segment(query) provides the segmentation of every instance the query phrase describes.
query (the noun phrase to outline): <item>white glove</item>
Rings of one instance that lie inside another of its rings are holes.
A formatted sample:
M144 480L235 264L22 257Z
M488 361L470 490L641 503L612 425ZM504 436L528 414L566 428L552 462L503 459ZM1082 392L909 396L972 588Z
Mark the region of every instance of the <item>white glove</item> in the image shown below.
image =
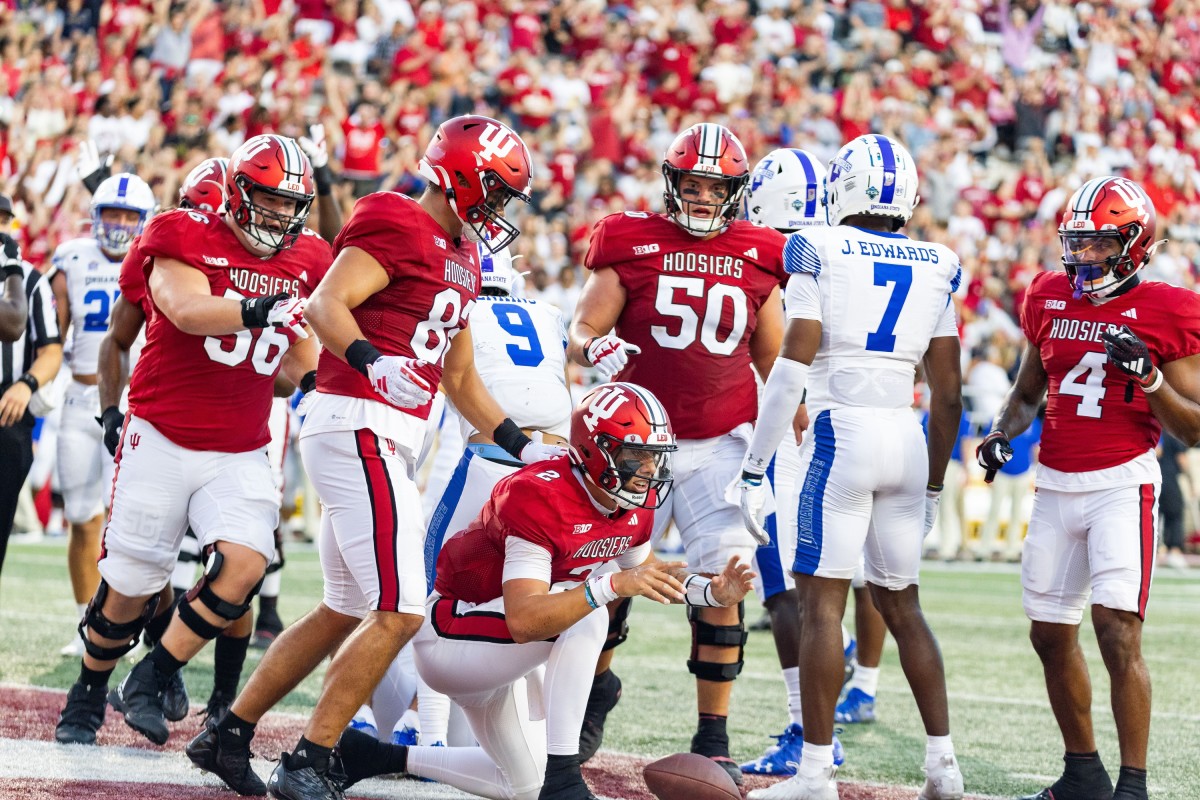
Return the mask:
M78 178L86 183L90 177L96 185L104 179L99 174L101 170L109 170L114 159L113 155L108 155L102 160L96 144L91 140L80 140L76 161L76 173ZM95 188L89 187L92 192Z
M400 408L416 408L431 402L432 396L429 385L416 371L420 367L427 366L427 362L417 359L392 356L383 356L367 367L368 378L376 392L383 396L388 402Z
M534 431L531 437L531 443L525 446L520 453L520 460L526 464L531 464L565 455L568 451L564 446L543 443L543 435L541 431Z
M941 490L936 491L927 489L925 503L925 517L924 534L927 536L933 529L937 515L940 500Z
M585 351L585 359L595 367L605 381L610 380L624 368L628 361L628 354L640 354L640 347L629 343L614 335L610 334L593 338Z
M304 315L307 299L290 297L276 303L268 310L266 320L269 326L287 328L299 339L305 339L309 337L305 328Z
M764 526L766 516L769 512L768 506L773 506L769 484L765 483L765 476L744 471L727 487L725 499L740 508L744 525L758 545L766 545L770 543L770 537Z
M326 136L323 124L318 123L309 126L309 137L302 136L297 140L300 147L308 157L315 170L327 165L328 157Z

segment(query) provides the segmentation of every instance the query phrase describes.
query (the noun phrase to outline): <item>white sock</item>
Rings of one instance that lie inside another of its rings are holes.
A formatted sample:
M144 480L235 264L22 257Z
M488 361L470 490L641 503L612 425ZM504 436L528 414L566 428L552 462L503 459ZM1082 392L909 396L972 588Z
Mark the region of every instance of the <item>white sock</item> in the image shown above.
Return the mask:
M876 696L880 667L870 668L857 665L849 683L848 689L857 688L873 698Z
M816 776L833 766L833 744L823 745L817 745L804 741L801 762L797 774L806 777Z
M803 725L799 671L799 667L783 668L782 673L788 696L788 708L792 724Z
M77 604L77 609L80 620L83 618L87 611L88 603L83 603L81 604Z
M448 729L451 710L451 701L449 697L436 692L429 688L418 676L418 712L422 737L425 744L431 745L437 742L448 743Z
M844 653L847 650L853 638L849 630L843 624L842 629L843 651Z
M272 598L276 598L280 595L282 574L281 570L277 570L265 576L259 593L261 597Z
M947 754L954 756L954 750L950 735L943 736L927 736L926 758L925 763L927 769L932 769L940 765L942 757Z

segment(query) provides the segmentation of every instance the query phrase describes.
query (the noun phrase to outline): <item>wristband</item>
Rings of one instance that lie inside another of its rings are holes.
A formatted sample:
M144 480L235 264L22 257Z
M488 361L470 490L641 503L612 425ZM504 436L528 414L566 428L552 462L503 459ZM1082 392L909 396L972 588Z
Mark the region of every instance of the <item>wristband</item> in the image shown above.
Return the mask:
M944 484L939 484L935 485L930 483L927 483L926 491L929 492L940 493L944 488Z
M299 388L303 394L307 394L316 388L317 374L316 370L310 370L300 379Z
M522 459L520 455L523 449L533 441L509 418L505 418L503 422L497 426L492 436L493 441L518 460Z
M26 372L16 381L19 383L23 383L29 387L32 393L36 393L40 386L40 382L35 376L28 372Z
M720 607L719 603L715 601L711 589L711 579L694 573L688 575L684 581L685 595L684 604L695 607Z
M1155 377L1151 383L1142 387L1144 392L1148 394L1156 392L1162 385L1164 381L1164 377L1161 369L1155 368Z
M367 375L367 367L383 356L371 343L364 339L359 339L351 343L345 352L345 359L349 365L364 375Z
M20 260L15 261L4 264L2 268L5 278L16 276L23 276L24 272Z
M584 597L585 600L592 609L597 609L600 607L593 595L589 583L585 581L583 585Z
M585 585L588 589L591 597L597 603L597 607L607 604L619 598L612 584L613 573L609 572L602 575L589 578Z
M594 336L586 340L583 347L584 360L590 365L595 366L591 360L589 352L591 346L599 337Z

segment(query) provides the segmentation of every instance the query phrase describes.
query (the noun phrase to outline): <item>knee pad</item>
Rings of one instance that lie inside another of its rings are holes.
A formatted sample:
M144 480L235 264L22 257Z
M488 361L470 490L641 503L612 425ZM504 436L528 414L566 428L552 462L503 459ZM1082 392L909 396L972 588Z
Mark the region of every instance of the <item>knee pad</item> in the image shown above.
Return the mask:
M192 603L199 602L210 611L228 623L238 620L252 607L252 602L262 585L262 579L252 588L242 603L233 603L222 598L214 592L210 585L220 573L224 558L221 552L212 547L209 554L209 566L199 581L179 604L179 610L181 621L200 637L211 640L220 634L224 626L219 627L207 621L192 608Z
M614 649L626 641L629 631L628 619L631 609L632 597L621 598L610 617L606 641L602 648L602 652Z
M688 670L698 679L716 682L727 682L735 680L744 665L744 646L748 639L744 618L744 603L738 603L738 623L734 625L714 625L705 621L700 618L700 609L696 607L688 607L688 618L692 628L692 645L691 658L687 661ZM733 663L718 663L699 660L699 648L702 644L720 647L738 647L738 660Z
M105 617L102 611L109 587L105 580L101 579L97 592L89 603L85 614L78 627L78 631L84 643L86 652L97 660L108 661L119 659L133 650L137 645L139 636L157 609L159 598L157 593L148 599L141 615L132 621L121 623L115 623ZM89 628L94 631L102 638L116 640L128 639L126 644L108 647L91 642L86 633Z

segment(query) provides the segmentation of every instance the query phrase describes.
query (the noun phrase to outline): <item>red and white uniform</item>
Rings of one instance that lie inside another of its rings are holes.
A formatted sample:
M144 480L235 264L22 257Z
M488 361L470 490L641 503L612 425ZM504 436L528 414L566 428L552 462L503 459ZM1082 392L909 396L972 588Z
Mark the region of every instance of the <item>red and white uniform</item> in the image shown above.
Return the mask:
M366 377L325 349L319 359L317 391L309 406L300 438L300 454L327 511L322 522L320 550L325 580L325 603L339 613L360 617L375 609L423 615L426 590L421 554L425 525L414 475L425 437L430 406L399 410L375 391ZM389 275L390 284L351 311L367 339L384 355L423 359L428 365L417 370L431 388L440 384L443 359L452 338L465 327L481 283L478 245L453 239L418 203L399 193L383 192L361 198L335 242L335 252L354 246L374 257Z
M749 345L757 324L759 309L786 277L781 256L785 238L776 231L747 221L734 221L719 235L705 241L687 232L666 215L628 212L603 218L594 228L585 264L589 269L614 268L626 293L626 302L613 332L641 349L615 379L645 386L664 404L680 445L673 462L674 488L657 515L659 536L673 520L680 531L691 567L700 572L719 572L732 554L749 563L756 545L743 526L739 510L724 500L724 489L738 473L757 411L757 392Z
M1027 293L1020 320L1027 339L1038 348L1048 378L1049 392L1036 480L1037 489L1022 564L1025 610L1032 620L1079 624L1090 588L1093 602L1111 608L1145 614L1158 539L1158 501L1161 477L1154 451L1162 431L1143 391L1109 361L1099 334L1109 327L1127 326L1146 343L1156 366L1200 353L1200 296L1184 289L1149 280L1102 304L1074 298L1069 279L1062 272L1039 273Z
M293 247L265 260L248 252L221 216L196 210L178 210L155 217L137 243L142 257L142 286L147 292L147 343L131 379L129 411L117 455L110 518L105 530L99 567L102 576L120 593L134 597L158 592L169 580L184 533L190 524L203 548L216 541L231 541L256 550L269 562L275 553L273 532L278 522L278 498L266 452L274 380L281 361L295 337L280 329L245 330L226 336L200 336L182 333L155 304L148 280L157 258L176 259L204 274L214 295L232 298L267 295L283 291L306 297L332 261L329 245L315 235L301 235ZM130 287L130 301L138 303L138 282L126 264L121 288Z
M480 748L412 747L409 752L408 771L486 797L536 798L544 777L546 753L568 755L578 751L578 739L595 664L607 633L607 612L599 608L553 639L519 644L513 641L504 618L503 582L516 579L535 579L549 584L551 593L572 588L613 560L621 568L637 567L649 554L654 512L642 508L610 515L597 506L567 456L527 467L501 480L478 518L462 533L446 541L439 557L435 593L430 597L428 620L413 640L418 672L431 689L448 695L463 708ZM486 665L486 669L463 669L464 664Z

